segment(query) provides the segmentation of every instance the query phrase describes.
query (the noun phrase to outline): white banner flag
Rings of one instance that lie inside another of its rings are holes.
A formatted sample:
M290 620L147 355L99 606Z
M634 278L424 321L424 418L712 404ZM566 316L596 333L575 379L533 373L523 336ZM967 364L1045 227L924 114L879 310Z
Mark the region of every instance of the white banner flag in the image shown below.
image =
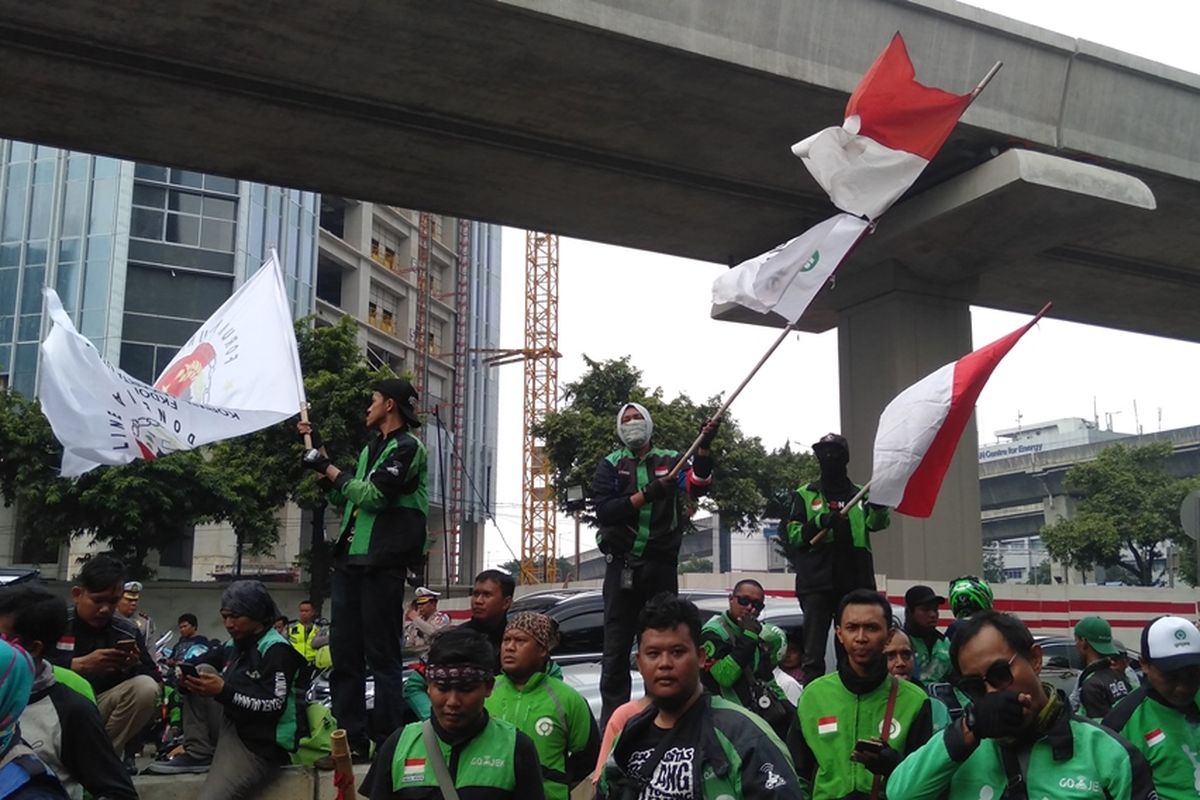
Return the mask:
M797 321L846 255L871 224L850 214L839 214L815 226L799 236L722 274L713 284L712 299L713 304L737 304L760 313L774 312L791 322Z
M76 331L54 290L43 289L52 328L42 344L42 365L38 396L51 427L64 448L62 476L72 478L102 464L119 465L140 458L152 458L257 431L297 413L305 400L294 333L277 258L273 254L263 268L240 288L197 332L151 387L104 361L93 345Z

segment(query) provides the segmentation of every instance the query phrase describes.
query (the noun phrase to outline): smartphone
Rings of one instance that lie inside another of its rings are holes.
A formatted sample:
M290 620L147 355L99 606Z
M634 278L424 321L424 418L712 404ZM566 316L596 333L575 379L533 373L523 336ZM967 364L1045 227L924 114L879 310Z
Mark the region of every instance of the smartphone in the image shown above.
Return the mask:
M137 648L137 642L133 639L126 639L124 640L119 640L115 645L116 648L129 652L134 652Z
M882 752L883 746L882 742L871 740L864 740L860 739L856 741L854 749L858 751L877 755Z
M199 674L195 664L182 663L178 665L182 674L188 677L197 678Z

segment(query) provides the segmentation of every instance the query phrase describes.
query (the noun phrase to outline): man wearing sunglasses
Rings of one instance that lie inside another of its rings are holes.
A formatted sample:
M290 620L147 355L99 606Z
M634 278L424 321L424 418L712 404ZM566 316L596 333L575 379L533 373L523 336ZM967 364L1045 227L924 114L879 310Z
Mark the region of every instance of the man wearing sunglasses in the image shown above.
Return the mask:
M782 659L787 646L786 634L776 626L760 621L759 617L765 606L765 593L761 584L753 579L744 579L736 584L729 598L729 610L708 619L702 630L702 681L708 690L761 716L781 738L785 738L795 710L774 678L774 668Z
M980 612L963 621L951 646L950 657L959 678L958 686L972 701L960 719L903 761L888 780L888 795L906 800L972 800L1007 797L1050 798L1096 797L1147 800L1156 798L1149 767L1140 753L1110 730L1072 714L1066 700L1040 680L1042 654L1025 625L1015 617L989 610Z
M1104 725L1120 733L1142 753L1151 766L1156 790L1163 800L1193 799L1200 795L1200 705L1197 700L1200 689L1200 631L1189 621L1179 616L1163 616L1154 620L1143 630L1141 650L1146 683L1120 701L1104 719Z
M788 739L798 776L805 785L805 795L813 800L862 799L869 795L908 799L905 794L892 791L889 776L902 759L926 743L932 734L932 713L930 699L918 684L889 675L883 652L892 632L892 609L886 598L872 590L860 589L845 595L836 611L835 632L846 654L836 671L810 682L800 698L798 712Z

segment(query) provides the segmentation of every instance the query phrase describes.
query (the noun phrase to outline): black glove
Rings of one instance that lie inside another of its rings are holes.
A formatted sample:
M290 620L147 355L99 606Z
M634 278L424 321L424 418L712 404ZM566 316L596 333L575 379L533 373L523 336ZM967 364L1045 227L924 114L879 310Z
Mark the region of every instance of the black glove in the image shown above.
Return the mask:
M979 739L1012 737L1022 732L1024 725L1024 707L1019 701L1018 694L1010 689L1005 691L990 693L972 703L969 711L966 716L968 729Z
M714 419L707 422L701 427L701 434L698 445L698 449L711 449L712 444L719 430L720 424L720 419Z
M836 512L826 512L818 516L817 521L820 530L832 530L834 527L840 515Z
M657 502L674 495L678 488L674 478L664 477L655 480L648 484L642 491L647 502Z
M755 634L761 633L763 626L762 622L755 617L750 615L747 615L740 620L739 624L742 629Z
M888 745L883 743L881 750L877 753L863 750L854 750L855 760L862 764L867 770L876 775L887 778L903 760L902 754Z
M314 425L310 425L310 431L308 435L311 440L311 448L320 449L324 446L323 440L319 433L318 428ZM298 439L302 445L306 444L304 434L297 432Z
M318 448L313 448L304 452L302 458L302 462L305 467L314 471L323 476L332 462Z

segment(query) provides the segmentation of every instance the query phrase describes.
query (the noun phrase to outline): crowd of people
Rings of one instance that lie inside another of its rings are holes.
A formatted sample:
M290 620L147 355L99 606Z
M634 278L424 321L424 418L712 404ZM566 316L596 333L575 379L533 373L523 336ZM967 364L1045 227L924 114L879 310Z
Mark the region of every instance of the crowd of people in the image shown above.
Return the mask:
M797 488L781 538L794 570L804 629L787 632L763 618L768 592L750 576L733 582L726 610L707 618L677 591L678 557L686 518L714 482L716 421L703 424L691 459L654 444L652 415L640 403L625 403L616 416L617 449L599 463L590 489L606 561L599 721L553 659L559 624L546 613L511 612L516 584L509 573L485 569L473 582L469 619L456 626L438 609L439 593L419 586L406 607L406 587L421 571L426 545L426 459L411 384L394 378L378 384L366 416L375 433L351 471L331 463L313 426L299 423L307 446L302 457L344 512L333 546L332 624L307 600L290 621L258 581L237 581L224 588L219 605L227 639L223 644L202 635L192 613L178 617L179 642L165 661L150 654L153 620L138 608L142 585L127 580L123 563L102 554L84 563L66 600L35 584L0 589L0 798L137 798L129 763L171 686L178 696L183 740L146 769L156 773L204 772L203 800L258 797L310 732L304 693L316 674L328 674L334 721L347 732L353 762L370 765L358 791L371 799L565 800L578 790L608 800L963 798L969 800L1084 797L1175 800L1200 797L1200 630L1184 617L1161 616L1144 625L1136 667L1099 616L1078 621L1074 641L1085 667L1069 696L1042 680L1043 652L1020 618L994 610L992 588L974 575L951 581L945 597L923 584L907 590L902 614L875 587L870 536L888 528L889 514L848 477L849 442L831 433L813 445L821 476ZM644 692L632 698L631 648ZM374 684L374 708L368 713L367 676ZM948 606L954 618L943 633L941 613Z

